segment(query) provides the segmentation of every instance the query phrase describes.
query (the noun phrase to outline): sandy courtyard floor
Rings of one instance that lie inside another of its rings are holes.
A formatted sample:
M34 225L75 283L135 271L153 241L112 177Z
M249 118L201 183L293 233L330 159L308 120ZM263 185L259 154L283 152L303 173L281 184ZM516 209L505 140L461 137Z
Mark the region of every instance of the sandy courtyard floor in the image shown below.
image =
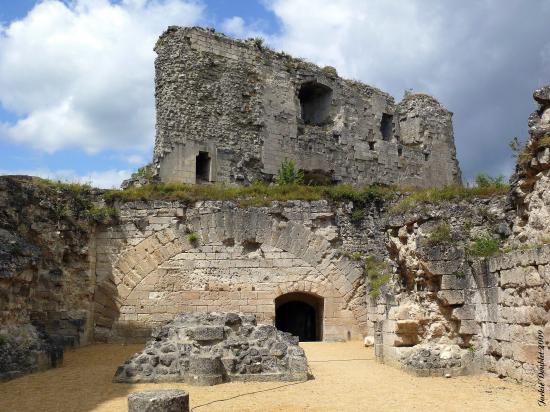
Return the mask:
M375 363L372 349L363 348L359 342L344 343L303 343L315 379L300 383L231 383L210 387L194 387L183 384L112 384L111 380L115 370L130 354L141 349L143 345L94 345L66 352L63 367L29 375L0 385L0 412L23 411L42 412L57 411L127 411L126 397L130 392L150 388L182 388L190 393L191 405L194 411L423 411L519 411L523 412L549 410L537 406L537 392L487 375L455 378L415 378L391 367Z

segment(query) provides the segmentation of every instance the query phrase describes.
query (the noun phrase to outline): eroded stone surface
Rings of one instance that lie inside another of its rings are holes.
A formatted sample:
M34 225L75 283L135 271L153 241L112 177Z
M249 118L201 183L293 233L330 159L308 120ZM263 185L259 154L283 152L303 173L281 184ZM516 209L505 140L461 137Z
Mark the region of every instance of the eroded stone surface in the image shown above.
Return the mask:
M211 312L209 313L183 313L178 315L171 321L154 331L144 350L135 354L118 369L114 377L114 382L149 382L182 381L196 385L213 385L229 381L297 381L306 380L308 376L308 366L304 351L298 345L298 338L284 332L278 331L273 325L257 325L255 315Z
M132 393L128 395L128 412L189 412L189 394L182 390L171 389L167 390L157 390Z
M160 37L155 48L157 130L152 171L163 181L249 183L256 180L271 181L284 160L292 158L306 173L306 180L368 184L398 184L421 186L438 186L459 183L461 179L455 151L451 113L432 97L420 94L410 94L398 106L388 94L371 86L338 77L333 67L322 68L282 53L277 53L252 40L238 41L207 29L172 26Z

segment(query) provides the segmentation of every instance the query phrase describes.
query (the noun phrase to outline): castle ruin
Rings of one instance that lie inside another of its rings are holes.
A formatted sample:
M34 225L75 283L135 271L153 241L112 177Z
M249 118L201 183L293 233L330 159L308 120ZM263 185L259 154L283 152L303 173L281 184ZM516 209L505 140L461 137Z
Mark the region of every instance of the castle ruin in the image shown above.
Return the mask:
M208 182L245 183L256 181L271 181L285 159L293 160L305 173L306 182L349 183L360 185L385 185L398 184L421 187L440 186L462 183L455 151L451 113L432 97L421 94L409 94L397 106L391 96L371 86L338 77L335 68L318 66L265 48L259 40L238 41L206 29L171 27L159 39L155 48L157 54L155 88L157 120L154 160L155 171L163 182L204 183Z
M252 330L248 316L299 337L301 341L341 341L373 337L376 358L422 376L489 372L531 385L537 383L538 351L545 352L543 368L550 362L550 224L550 86L534 92L539 108L529 118L530 138L520 157L511 189L406 202L410 193L396 191L385 197L376 195L333 198L279 200L261 204L241 204L240 199L224 200L151 197L125 198L123 190L111 196L85 187L77 190L25 177L1 177L0 187L0 379L9 379L38 369L42 363L55 364L59 347L84 345L93 342L144 342L155 329L185 313L238 312ZM162 182L211 182L244 183L272 180L284 158L293 159L311 180L323 177L332 183L391 185L395 183L426 187L461 183L455 154L450 113L431 97L411 94L396 106L390 96L372 87L338 78L335 73L263 48L257 41L242 42L199 28L168 28L156 45L157 136L154 155L155 171ZM247 369L257 355L246 344L236 365L253 374L267 372L262 366ZM226 317L205 315L214 325L203 334L226 337ZM293 352L280 351L280 359L299 358L299 372L303 375L305 363ZM116 219L97 218L107 205L116 211ZM475 247L491 241L492 254ZM129 365L146 370L135 358ZM171 364L154 369L155 377Z

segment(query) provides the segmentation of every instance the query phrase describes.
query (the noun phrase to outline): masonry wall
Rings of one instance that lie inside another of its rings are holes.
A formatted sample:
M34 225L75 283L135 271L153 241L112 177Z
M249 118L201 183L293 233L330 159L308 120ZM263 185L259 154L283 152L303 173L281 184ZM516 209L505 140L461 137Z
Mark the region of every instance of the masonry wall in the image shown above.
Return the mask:
M487 303L485 312L488 316L480 319L482 335L486 340L485 369L502 377L507 377L532 385L536 384L539 371L539 352L542 351L544 358L544 368L547 373L550 367L550 246L546 245L541 247L511 252L488 260L488 277L491 281L491 287L487 289ZM550 375L545 373L545 385L548 389L550 383Z
M189 207L180 202L135 202L125 204L121 209L121 223L97 233L97 287L95 295L95 338L102 340L143 341L154 327L172 318L176 313L186 311L237 311L256 314L261 322L273 323L275 318L275 299L286 294L298 292L313 296L322 301L322 340L359 339L368 333L365 276L358 264L347 257L344 251L360 251L373 254L385 247L373 219L360 224L352 224L349 219L352 205L295 201L263 207L238 208L232 202L205 202ZM378 213L374 205L366 215L371 217ZM191 233L198 238L196 242L188 240Z
M201 151L209 156L207 181L239 183L249 183L256 180L272 180L284 159L294 160L306 173L306 179L363 184L398 184L421 186L439 186L461 182L455 151L451 114L429 95L410 95L396 106L392 97L374 87L340 78L333 68L322 68L282 53L276 53L252 41L237 41L205 29L170 27L160 38L155 48L157 130L154 155L155 170L163 181L197 182L197 157ZM306 97L320 100L302 111ZM315 117L306 114L312 110L318 112Z
M538 358L540 350L544 352L545 370L549 369L550 246L532 246L486 258L476 256L469 250L476 238L500 238L504 244L511 239L514 211L504 195L490 199L476 199L414 208L390 218L386 222L390 260L394 263L394 276L379 299L369 299L369 318L374 322L376 358L420 376L440 376L447 373L454 375L476 373L486 371L529 385L536 385L539 368ZM431 240L442 224L449 229L448 235Z

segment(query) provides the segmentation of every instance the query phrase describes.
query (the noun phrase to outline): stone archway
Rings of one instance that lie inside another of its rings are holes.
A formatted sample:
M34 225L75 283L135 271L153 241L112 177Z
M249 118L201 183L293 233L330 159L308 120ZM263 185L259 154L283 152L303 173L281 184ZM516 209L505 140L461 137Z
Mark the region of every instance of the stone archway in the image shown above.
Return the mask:
M324 298L315 295L297 292L282 295L275 299L275 325L278 329L292 334L299 337L300 341L321 341L323 329L323 316Z
M264 208L237 209L226 203L206 203L202 206L186 210L187 231L170 224L156 230L152 234L137 242L132 242L113 259L111 276L98 284L95 297L97 318L110 332L111 340L128 334L123 329L134 335L138 329L145 329L140 338L147 335L145 331L173 317L175 313L187 311L214 311L227 310L256 314L260 322L275 322L275 298L290 293L314 294L323 301L322 319L316 332L317 339L340 340L350 336L358 338L365 333L367 325L367 313L363 275L355 263L339 252L324 235L323 231L317 232L300 221L286 221L277 214L268 214ZM117 313L104 311L104 302L111 302ZM194 243L189 241L189 231L195 232L198 241Z

